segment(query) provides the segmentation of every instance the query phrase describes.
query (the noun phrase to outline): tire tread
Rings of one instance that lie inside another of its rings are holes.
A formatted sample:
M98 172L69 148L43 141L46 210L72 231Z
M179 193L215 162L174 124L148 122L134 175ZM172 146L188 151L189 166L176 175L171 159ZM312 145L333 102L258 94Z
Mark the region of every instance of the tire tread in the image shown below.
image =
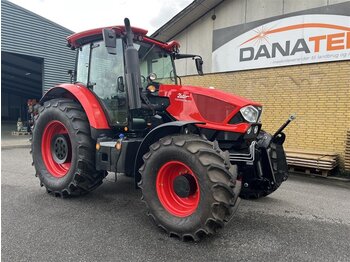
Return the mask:
M157 142L150 146L150 151L143 156L144 163L139 170L142 179L139 183L139 187L144 191L143 178L145 175L145 167L156 151L163 147L171 146L182 147L197 158L203 167L207 169L207 173L211 186L211 193L213 198L213 202L211 206L211 215L203 222L199 228L195 228L192 232L188 232L184 233L171 231L163 226L142 196L142 200L145 204L147 209L147 215L150 216L156 225L161 228L170 236L175 236L184 241L193 240L198 241L209 235L215 234L218 229L223 227L230 219L234 212L234 207L237 201L237 197L234 192L235 182L237 174L230 174L231 165L225 153L220 150L215 144L196 135L176 135L162 138ZM215 179L210 178L210 171L215 170Z
M93 152L94 142L90 135L90 129L87 117L81 105L73 100L64 98L57 98L45 102L39 109L39 113L34 121L33 132L35 132L35 122L39 120L41 115L46 110L53 107L58 109L70 119L77 138L78 145L77 148L77 167L76 172L72 179L65 188L57 191L52 190L48 186L44 184L47 192L55 196L64 198L66 197L83 195L93 190L99 186L106 175L106 173L102 171L98 171L95 169L95 165L93 161L95 155L88 155L85 153L92 154L89 152ZM33 151L34 141L32 134L31 145L31 151ZM36 176L40 177L37 170Z

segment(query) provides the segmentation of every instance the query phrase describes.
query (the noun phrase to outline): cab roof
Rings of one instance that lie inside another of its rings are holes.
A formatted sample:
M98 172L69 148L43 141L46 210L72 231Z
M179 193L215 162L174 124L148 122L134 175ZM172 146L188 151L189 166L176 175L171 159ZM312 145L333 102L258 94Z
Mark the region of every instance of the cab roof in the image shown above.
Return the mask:
M73 49L78 48L83 45L96 41L104 39L102 33L104 29L113 29L117 35L122 36L125 32L125 26L110 26L108 27L104 27L93 29L88 30L73 34L67 37L66 39L68 43L67 45ZM147 42L158 46L169 51L173 51L177 50L181 45L176 41L164 42L151 38L146 35L148 31L147 30L135 27L131 27L132 31L137 39L141 41Z

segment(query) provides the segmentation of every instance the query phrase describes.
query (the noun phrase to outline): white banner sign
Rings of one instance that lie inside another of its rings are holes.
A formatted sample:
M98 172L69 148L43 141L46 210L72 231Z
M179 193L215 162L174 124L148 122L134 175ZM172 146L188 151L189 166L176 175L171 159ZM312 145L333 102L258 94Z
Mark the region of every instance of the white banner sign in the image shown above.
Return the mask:
M212 72L218 72L242 70L260 68L312 63L350 59L350 16L334 15L313 15L309 14L285 18L264 24L244 33L222 45L213 52L212 57Z

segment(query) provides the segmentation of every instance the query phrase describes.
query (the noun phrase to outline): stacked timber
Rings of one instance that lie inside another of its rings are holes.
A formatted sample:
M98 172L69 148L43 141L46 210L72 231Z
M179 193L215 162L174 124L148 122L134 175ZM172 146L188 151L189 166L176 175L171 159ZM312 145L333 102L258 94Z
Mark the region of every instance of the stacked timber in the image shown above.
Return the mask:
M345 169L346 171L350 171L350 130L348 130L347 133L346 145L345 150Z
M291 172L302 172L306 174L319 175L324 176L328 176L330 172L338 165L338 157L337 153L329 152L322 152L301 150L285 149L286 153L287 161L289 168Z

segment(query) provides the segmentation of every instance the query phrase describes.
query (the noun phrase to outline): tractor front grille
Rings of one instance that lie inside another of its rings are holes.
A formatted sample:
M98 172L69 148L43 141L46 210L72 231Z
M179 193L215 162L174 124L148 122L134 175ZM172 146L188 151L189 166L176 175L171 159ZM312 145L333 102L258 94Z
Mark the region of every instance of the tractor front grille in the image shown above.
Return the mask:
M232 112L235 108L235 106L228 103L215 98L210 97L205 95L193 94L193 97L199 112L204 119L211 122L218 123L222 123Z

